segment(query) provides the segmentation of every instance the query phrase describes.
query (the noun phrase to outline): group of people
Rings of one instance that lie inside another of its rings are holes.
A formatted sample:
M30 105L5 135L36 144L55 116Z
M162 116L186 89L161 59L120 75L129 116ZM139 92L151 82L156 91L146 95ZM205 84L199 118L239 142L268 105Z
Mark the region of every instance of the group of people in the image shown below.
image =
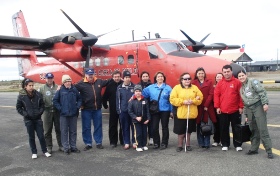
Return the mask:
M165 150L169 143L169 120L173 118L174 122L173 132L178 135L178 144L176 150L178 152L182 151L184 140L187 152L192 150L190 142L191 133L196 132L199 147L206 149L210 148L210 134L201 133L202 124L213 124L213 146L221 145L223 151L228 151L230 144L229 125L234 132L236 125L240 124L243 110L252 132L251 141L251 149L246 153L249 155L258 154L259 145L261 139L269 158L273 158L271 141L267 127L266 112L268 108L268 99L265 90L257 79L249 79L244 71L238 72L238 80L233 75L231 65L225 65L222 69L222 73L217 73L214 85L211 80L207 79L205 70L201 67L197 68L194 78L187 72L180 74L179 84L171 88L166 82L166 75L162 72L157 72L154 76L154 83L151 83L149 73L145 71L141 73L139 84L131 83L131 73L126 70L122 73L118 71L113 71L111 79L103 80L96 77L92 68L85 69L85 78L73 86L70 75L62 75L62 86L57 86L53 80L54 76L51 72L46 74L46 84L37 91L33 89L34 83L29 79L24 79L22 83L22 89L19 94L16 107L18 112L23 116L29 137L29 142L32 153L32 158L37 158L37 151L35 141L35 131L40 141L42 151L47 157L51 156L53 146L52 141L52 129L54 124L59 149L67 154L81 152L76 146L77 132L77 117L81 108L82 128L82 137L85 144L84 151L91 150L93 145L91 126L93 121L94 130L93 137L97 149L103 149L102 116L101 110L102 104L105 109L109 108L109 141L112 148L117 147L118 143L126 150L132 147L140 152L148 150L148 145L153 145L153 149ZM233 145L237 151L242 151L242 143L237 142L233 132ZM160 137L159 124L162 128L162 137ZM106 88L102 97L102 87Z

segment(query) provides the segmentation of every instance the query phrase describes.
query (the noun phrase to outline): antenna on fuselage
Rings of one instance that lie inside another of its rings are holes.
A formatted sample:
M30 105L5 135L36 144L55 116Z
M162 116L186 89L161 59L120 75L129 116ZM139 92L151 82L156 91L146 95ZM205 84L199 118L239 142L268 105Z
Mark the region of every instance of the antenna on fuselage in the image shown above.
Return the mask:
M134 30L132 30L132 39L134 42Z
M150 32L148 32L149 40L150 38Z

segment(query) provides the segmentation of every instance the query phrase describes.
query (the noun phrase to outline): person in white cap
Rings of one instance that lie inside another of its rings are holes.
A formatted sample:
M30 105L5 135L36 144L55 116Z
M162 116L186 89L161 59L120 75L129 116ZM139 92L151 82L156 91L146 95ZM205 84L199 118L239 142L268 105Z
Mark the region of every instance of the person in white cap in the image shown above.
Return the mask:
M62 81L63 85L61 86L60 90L56 92L53 102L54 106L60 111L60 116L61 136L61 140L64 150L65 154L69 155L70 153L71 152L76 153L80 153L80 150L76 148L77 132L77 118L79 110L81 106L82 100L80 95L78 91L72 84L72 80L70 76L68 75L63 75L62 77Z

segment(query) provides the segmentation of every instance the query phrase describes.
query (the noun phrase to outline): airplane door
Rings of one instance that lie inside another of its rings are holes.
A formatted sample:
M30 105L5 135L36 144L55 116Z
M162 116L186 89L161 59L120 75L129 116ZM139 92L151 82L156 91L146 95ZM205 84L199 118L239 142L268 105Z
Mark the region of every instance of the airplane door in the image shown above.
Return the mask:
M139 54L139 73L141 73L143 71L148 71L150 74L150 78L152 81L153 83L153 77L156 72L161 71L165 73L166 72L166 68L164 62L164 56L161 52L157 47L157 46L152 43L145 43L140 45Z

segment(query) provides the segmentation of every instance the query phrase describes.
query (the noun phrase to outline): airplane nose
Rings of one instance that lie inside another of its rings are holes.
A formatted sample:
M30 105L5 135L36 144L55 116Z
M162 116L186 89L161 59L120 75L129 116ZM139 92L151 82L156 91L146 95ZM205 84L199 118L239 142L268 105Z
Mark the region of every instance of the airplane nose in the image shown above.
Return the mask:
M240 72L238 71L243 70L246 74L246 72L245 68L235 63L231 63L230 65L231 65L234 77L237 78L237 72Z

